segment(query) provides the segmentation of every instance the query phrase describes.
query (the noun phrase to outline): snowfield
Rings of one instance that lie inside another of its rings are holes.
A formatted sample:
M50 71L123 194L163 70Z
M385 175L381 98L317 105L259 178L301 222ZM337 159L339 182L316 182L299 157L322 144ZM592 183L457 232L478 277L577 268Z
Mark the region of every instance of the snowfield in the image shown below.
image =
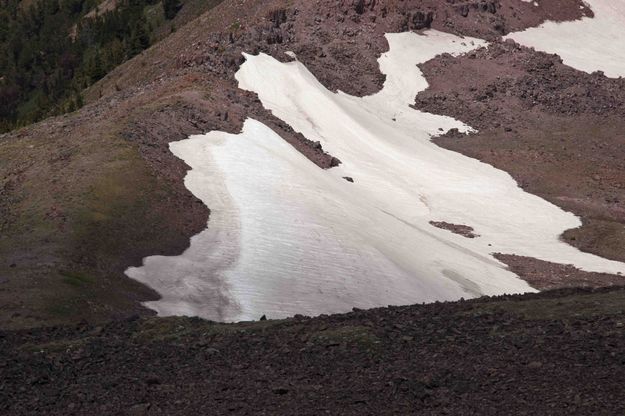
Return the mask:
M547 22L540 26L505 36L523 45L533 47L538 50L557 54L563 59L563 63L577 69L590 73L599 70L604 72L607 77L614 77L625 76L625 0L584 0L594 13L594 18L583 18L577 21L557 23L553 22Z
M353 306L362 308L534 291L493 257L492 253L516 254L576 266L585 270L612 273L625 272L625 265L583 253L559 240L562 231L581 225L578 218L533 195L524 192L509 175L486 164L434 145L429 138L453 128L468 132L471 127L451 118L420 112L409 107L418 92L428 87L418 65L444 52L461 54L486 44L482 41L428 30L423 36L413 33L387 34L390 50L380 58L380 68L388 76L381 93L362 98L327 91L300 62L282 63L265 54L247 57L236 76L240 87L257 93L264 106L310 140L321 141L324 149L344 162L338 167L324 172L263 124L249 118L238 136L216 131L170 144L172 152L192 167L184 184L212 210L207 229L192 239L189 249L179 256L146 258L142 267L128 269L127 275L159 291L163 299L145 304L162 315L194 315L221 321L257 319L265 313L269 318L349 311ZM429 221L443 221L471 226L481 236L472 240L432 226ZM354 183L347 182L343 176L353 177Z

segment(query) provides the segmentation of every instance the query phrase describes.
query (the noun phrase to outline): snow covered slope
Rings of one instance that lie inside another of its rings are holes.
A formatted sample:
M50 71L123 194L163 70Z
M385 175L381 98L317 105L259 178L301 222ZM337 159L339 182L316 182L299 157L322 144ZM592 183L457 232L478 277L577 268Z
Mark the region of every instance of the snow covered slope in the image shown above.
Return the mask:
M595 14L594 18L586 18L576 21L559 23L547 22L540 26L511 34L506 37L514 40L523 45L530 46L538 50L557 54L562 57L564 63L577 69L590 73L599 70L603 71L606 76L613 77L625 76L625 0L584 0Z
M509 175L480 162L431 144L430 136L455 128L465 131L471 128L454 119L416 111L409 107L417 93L428 86L417 65L443 52L462 53L483 45L483 41L430 31L423 35L408 33L387 35L391 50L380 58L380 68L388 76L382 92L362 99L326 90L300 62L282 63L266 55L248 56L237 75L241 88L257 92L264 106L311 140L319 140L330 153L343 161L342 166L323 172L262 123L248 119L240 135L213 132L171 144L171 150L192 167L184 184L212 210L207 229L192 239L190 248L179 257L147 257L143 267L129 269L126 274L156 289L164 299L146 304L163 315L186 314L227 321L257 318L263 314L275 318L298 314L318 314L391 304L403 304L533 290L490 255L494 252L511 253L562 263L572 263L588 271L625 272L625 265L582 253L557 239L564 230L581 225L576 217L535 196L523 192ZM480 238L469 239L429 225L431 219L472 226ZM354 183L347 182L342 176L353 177Z

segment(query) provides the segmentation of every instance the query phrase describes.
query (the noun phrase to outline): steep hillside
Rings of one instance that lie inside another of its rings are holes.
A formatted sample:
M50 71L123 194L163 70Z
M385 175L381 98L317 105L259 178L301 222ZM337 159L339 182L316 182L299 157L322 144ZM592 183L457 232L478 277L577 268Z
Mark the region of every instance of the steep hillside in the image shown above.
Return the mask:
M74 18L93 21L133 3L142 21L150 21L150 48L141 47L67 94L82 100L82 108L0 135L0 415L184 415L221 414L313 415L460 414L612 415L625 413L625 295L623 270L625 239L625 79L625 59L617 39L625 33L625 6L601 0L231 0L102 1L59 0L60 9L77 1L85 6ZM47 40L38 32L30 55L47 70L56 66L37 48ZM14 111L22 105L1 100L0 107ZM0 18L0 46L9 32ZM0 75L0 99L6 92L4 73ZM541 293L494 296L508 291ZM34 92L45 77L35 76Z
M73 111L83 105L82 90L100 79L116 66L129 59L175 30L176 25L182 25L220 2L215 0L207 2L170 0L161 1L151 0L132 1L40 0L32 2L4 0L0 13L0 132L8 131L54 115Z

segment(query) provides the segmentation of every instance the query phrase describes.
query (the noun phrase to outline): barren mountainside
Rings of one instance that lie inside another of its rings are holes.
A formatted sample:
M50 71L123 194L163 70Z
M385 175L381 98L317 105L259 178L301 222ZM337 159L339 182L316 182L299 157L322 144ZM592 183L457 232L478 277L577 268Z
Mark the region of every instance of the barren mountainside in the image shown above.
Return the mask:
M618 44L625 31L625 9L618 2L557 0L232 0L206 2L166 2L85 2L62 26L87 18L101 25L124 14L127 6L145 27L149 42L108 62L96 77L88 60L107 53L111 41L129 49L136 29L116 40L96 37L85 48L65 38L77 60L69 78L51 78L57 56L53 46L45 55L38 31L24 78L18 77L27 52L0 62L0 98L9 131L0 135L0 413L6 414L413 414L617 414L622 411L623 295L625 264L625 58ZM29 106L54 84L60 94L48 96L36 116ZM19 46L8 25L0 27L0 45Z
M384 80L376 60L388 47L383 33L432 28L454 34L480 37L495 43L479 53L487 58L504 50L499 36L550 20L572 20L593 12L576 2L544 2L537 6L519 1L497 2L306 2L248 2L224 2L112 72L84 93L88 104L78 112L48 120L3 136L2 238L4 287L3 318L9 323L59 322L83 316L103 317L118 316L134 312L149 313L136 302L157 296L126 278L122 272L150 254L179 254L188 244L188 239L205 227L210 207L204 207L181 183L187 168L169 152L167 144L191 134L219 130L237 133L248 116L263 122L321 167L329 167L339 162L266 110L253 94L238 89L234 75L243 60L241 53L265 52L283 61L291 59L283 53L290 50L327 88L361 96L379 91ZM561 109L555 97L549 108L557 108L552 129L540 129L543 136L532 134L530 121L523 134L551 147L569 129L579 136L584 131L571 127L587 116L601 121L596 125L604 131L593 141L572 138L570 146L558 145L551 150L535 152L531 143L519 144L512 163L498 164L508 151L504 138L514 136L513 126L499 121L497 146L487 145L487 152L503 154L492 161L474 153L477 148L470 144L466 151L512 173L522 186L581 216L586 226L566 234L570 244L618 260L619 245L623 235L618 206L620 191L618 178L600 171L594 150L601 143L613 143L620 136L609 133L620 123L613 111L600 110L594 99L576 106L575 113ZM463 111L461 105L448 109L436 104L445 98L435 90L439 82L426 71L440 61L436 58L424 68L431 87L415 98L418 106L430 95L435 95L423 109L453 116L463 113L462 119L481 132L457 144L483 139L493 121L481 108L493 101L487 72L475 67L480 75L459 87L487 100L471 101L476 110ZM519 155L532 153L532 162L554 172L551 161L563 155L563 147L578 160L568 164L566 178L581 171L595 195L588 197L580 187L542 190L534 187L554 187L557 180L543 181L538 169L531 169L532 177L521 176L514 164L526 167ZM527 69L515 65L500 82L516 83L519 94L534 94L540 72L527 64ZM618 91L620 80L603 77L598 91ZM515 56L522 52L536 61L548 59L541 53L522 48L503 55ZM562 72L593 82L593 76L562 66ZM606 164L618 174L618 158L608 150ZM577 168L586 154L592 171L584 172ZM535 274L554 267L534 262ZM506 118L506 110L493 102L498 117ZM578 280L603 285L585 275ZM461 77L444 77L461 84ZM468 58L450 58L454 64ZM539 110L533 101L525 104ZM468 59L474 66L481 61ZM551 113L540 111L542 118Z

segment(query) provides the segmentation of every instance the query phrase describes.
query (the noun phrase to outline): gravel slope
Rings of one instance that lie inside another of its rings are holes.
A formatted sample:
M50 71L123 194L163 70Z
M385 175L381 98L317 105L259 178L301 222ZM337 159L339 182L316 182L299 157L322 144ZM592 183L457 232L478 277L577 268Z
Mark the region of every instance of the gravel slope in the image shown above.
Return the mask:
M317 415L321 414L366 415L422 414L427 415L493 415L497 414L612 415L625 413L625 363L622 353L625 349L625 288L588 292L578 290L512 297L353 312L351 314L225 325L190 318L156 318L114 322L98 326L83 325L13 332L0 332L0 415L187 415L210 414L261 415Z

